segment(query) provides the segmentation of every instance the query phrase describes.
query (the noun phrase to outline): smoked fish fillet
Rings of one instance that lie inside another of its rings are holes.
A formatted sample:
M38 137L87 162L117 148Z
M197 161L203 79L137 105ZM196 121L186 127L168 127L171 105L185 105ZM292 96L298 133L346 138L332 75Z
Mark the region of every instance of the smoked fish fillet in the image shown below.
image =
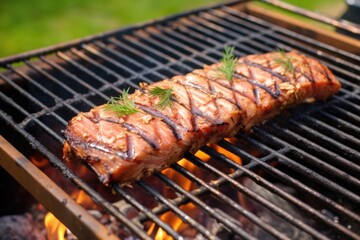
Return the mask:
M216 63L193 71L185 75L180 75L148 85L144 84L129 97L139 111L131 115L121 116L115 112L109 110L103 105L96 107L87 112L83 112L71 119L65 131L66 142L63 151L65 159L71 161L81 160L91 168L98 176L100 181L106 185L112 182L125 183L137 180L152 173L163 169L182 158L186 152L194 153L204 145L214 143L226 137L230 137L241 131L248 131L253 125L258 125L280 113L281 111L294 105L317 100L325 100L339 91L341 84L327 67L316 60L294 51L286 53L274 52L254 55L238 58L234 73L230 82L218 71L223 63ZM171 105L160 109L157 104L160 100L159 96L149 95L149 90L155 87L159 87L163 89L172 89ZM291 71L281 63L280 58L291 61L292 67Z

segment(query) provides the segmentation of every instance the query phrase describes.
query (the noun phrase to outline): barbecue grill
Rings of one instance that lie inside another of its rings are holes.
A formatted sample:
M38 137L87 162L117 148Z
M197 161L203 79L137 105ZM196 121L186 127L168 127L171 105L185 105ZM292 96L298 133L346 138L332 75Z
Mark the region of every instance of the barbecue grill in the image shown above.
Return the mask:
M201 239L360 239L360 233L360 117L360 56L360 42L340 34L317 28L271 11L265 11L253 1L237 1L185 13L95 36L6 58L0 60L0 164L8 172L80 239L113 239L130 237L143 239L160 238L155 230L161 229L165 235L178 239L190 237ZM68 121L80 112L107 102L110 96L116 96L125 88L137 89L140 82L149 83L189 72L206 64L217 62L225 45L233 45L237 56L273 51L277 49L296 50L321 61L331 69L343 85L339 93L328 101L296 107L263 125L253 129L251 133L239 133L233 138L223 140L216 145L203 147L200 154L186 154L183 164L175 163L165 172L159 172L129 186L114 184L99 191L97 184L85 178L62 160L63 131ZM34 153L46 158L60 175L68 179L68 183L89 195L98 209L112 217L123 230L121 236L117 235L73 199L63 186L48 176L29 160ZM264 1L269 5L287 10L332 27L336 27L353 34L359 34L360 28L353 24L336 20L274 1ZM182 225L178 228L165 219L169 216L178 219ZM182 182L190 183L191 187L185 187Z

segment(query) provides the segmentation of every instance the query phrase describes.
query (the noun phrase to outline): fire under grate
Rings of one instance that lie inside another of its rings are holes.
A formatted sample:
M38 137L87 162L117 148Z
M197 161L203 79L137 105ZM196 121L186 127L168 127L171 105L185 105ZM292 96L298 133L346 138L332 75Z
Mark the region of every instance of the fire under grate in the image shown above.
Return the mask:
M259 18L241 9L244 3L240 2L190 12L147 24L93 37L62 46L57 46L0 61L0 134L25 155L26 149L34 149L39 152L74 185L87 193L98 206L115 218L126 231L119 237L136 236L142 239L160 238L167 235L174 238L223 239L360 239L360 179L360 86L360 56L321 42ZM124 88L137 88L140 82L153 82L188 72L219 60L225 45L235 46L237 56L268 52L278 49L296 50L321 61L331 69L343 85L339 93L328 101L297 107L284 113L248 134L240 133L233 138L223 140L216 145L203 147L197 155L187 154L184 160L172 165L170 169L127 186L111 185L111 191L119 205L113 204L109 197L101 192L62 161L63 131L68 121L81 111L87 111L93 107L107 102L110 96L119 95ZM65 220L65 224L76 234L76 228ZM95 230L87 229L93 235Z

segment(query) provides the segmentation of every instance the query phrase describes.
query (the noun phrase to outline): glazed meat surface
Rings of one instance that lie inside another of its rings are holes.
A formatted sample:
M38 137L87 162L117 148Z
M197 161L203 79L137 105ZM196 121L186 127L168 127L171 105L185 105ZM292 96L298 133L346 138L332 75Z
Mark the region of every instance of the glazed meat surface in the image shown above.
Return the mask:
M186 152L194 153L203 145L214 143L226 137L232 136L239 131L248 131L252 126L262 123L279 113L284 109L300 103L326 99L334 94L340 89L341 85L328 68L315 60L295 52L283 54L275 52L270 53L246 56L238 59L235 68L235 73L230 81L219 73L222 62L196 70L183 76L177 76L149 85L145 85L129 96L138 110L135 114L121 116L106 108L106 104L92 109L88 112L79 114L70 121L66 129L65 134L67 140L64 146L64 158L70 161L82 160L95 171L102 183L107 184L114 182L124 183L136 180L162 169L181 159ZM149 94L149 90L157 86L163 89L172 89L171 105L164 108L158 108L159 97ZM281 60L291 60L292 70L287 69Z

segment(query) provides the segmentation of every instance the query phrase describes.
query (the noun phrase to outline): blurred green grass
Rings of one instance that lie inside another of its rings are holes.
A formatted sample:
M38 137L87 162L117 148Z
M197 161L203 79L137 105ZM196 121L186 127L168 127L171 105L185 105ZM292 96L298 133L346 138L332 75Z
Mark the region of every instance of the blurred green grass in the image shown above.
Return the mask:
M158 18L204 6L208 6L223 1L217 0L124 0L120 1L112 0L101 1L97 0L59 0L55 1L51 0L2 0L0 4L0 58L30 50L60 43L94 34L116 29L124 26ZM328 12L333 10L343 2L342 0L289 0L286 2L312 10L319 10L323 12Z

